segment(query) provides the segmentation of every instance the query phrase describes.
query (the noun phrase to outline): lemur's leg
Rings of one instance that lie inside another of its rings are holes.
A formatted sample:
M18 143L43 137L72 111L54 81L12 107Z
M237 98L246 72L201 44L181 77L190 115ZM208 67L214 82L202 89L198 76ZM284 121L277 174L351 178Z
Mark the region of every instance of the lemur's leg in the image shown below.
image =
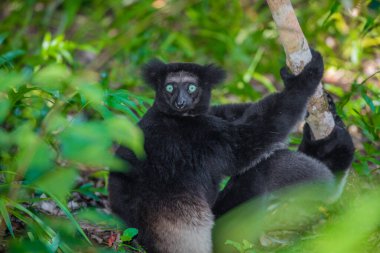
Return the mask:
M287 186L305 182L323 182L332 183L334 177L330 170L321 162L300 152L292 151L285 149L275 151L269 158L262 161L242 174L232 177L223 191L219 195L217 200L213 207L214 214L218 217L233 208L254 197L262 195L266 193L274 191Z
M314 158L319 160L325 164L333 173L338 172L346 170L350 165L353 159L354 151L354 147L352 139L340 117L337 115L335 105L331 96L326 93L330 109L334 117L335 126L331 134L325 138L320 140L314 140L311 130L308 124L305 124L304 128L304 132L302 141L298 150Z

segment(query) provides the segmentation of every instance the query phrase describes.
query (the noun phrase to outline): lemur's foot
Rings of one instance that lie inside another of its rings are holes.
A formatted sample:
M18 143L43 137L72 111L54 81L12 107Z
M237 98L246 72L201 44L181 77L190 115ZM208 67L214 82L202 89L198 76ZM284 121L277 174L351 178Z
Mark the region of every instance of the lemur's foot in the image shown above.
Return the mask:
M315 140L312 136L312 132L309 125L305 124L304 128L303 139L300 145L299 150L326 163L332 171L336 171L343 170L349 167L353 158L354 151L354 147L351 136L347 130L345 125L342 120L337 113L335 104L331 95L324 91L324 95L326 96L329 107L329 109L333 116L335 124L334 128L330 134L326 137L319 140Z
M324 90L324 94L327 99L328 104L329 106L329 110L332 114L334 119L335 124L343 128L345 128L345 125L342 120L339 116L336 111L336 106L331 95L325 91Z

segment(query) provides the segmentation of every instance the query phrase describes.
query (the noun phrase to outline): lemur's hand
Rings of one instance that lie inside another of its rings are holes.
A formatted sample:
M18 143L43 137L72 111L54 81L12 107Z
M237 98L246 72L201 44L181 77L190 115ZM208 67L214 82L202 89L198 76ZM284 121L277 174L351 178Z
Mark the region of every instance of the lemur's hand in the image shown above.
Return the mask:
M284 82L285 86L287 90L295 89L304 91L308 91L308 95L312 95L320 82L322 78L324 69L323 59L320 53L310 48L312 56L312 59L304 68L300 74L296 75L293 74L288 71L287 67L283 67L280 72L280 74Z

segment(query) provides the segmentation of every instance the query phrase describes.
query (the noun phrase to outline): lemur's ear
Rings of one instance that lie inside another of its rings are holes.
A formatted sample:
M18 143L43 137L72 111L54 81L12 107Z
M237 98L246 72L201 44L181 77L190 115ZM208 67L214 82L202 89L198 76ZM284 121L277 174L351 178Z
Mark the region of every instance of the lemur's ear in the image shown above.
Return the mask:
M226 72L221 68L213 64L209 64L204 66L203 69L202 79L205 84L210 85L211 88L222 82L226 77Z
M149 85L154 88L157 88L158 84L162 81L163 76L165 75L166 67L167 65L161 61L157 59L152 59L146 64L142 67L142 76L145 82Z

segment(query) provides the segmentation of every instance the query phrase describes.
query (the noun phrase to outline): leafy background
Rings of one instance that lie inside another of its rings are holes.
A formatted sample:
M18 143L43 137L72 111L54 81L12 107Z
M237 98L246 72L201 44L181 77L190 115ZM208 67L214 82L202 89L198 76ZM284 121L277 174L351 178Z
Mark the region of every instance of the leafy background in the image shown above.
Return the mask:
M0 236L1 249L13 252L115 252L144 252L131 239L139 232L133 228L128 228L109 212L107 197L107 176L110 168L121 169L127 166L112 154L116 144L124 144L143 157L143 136L135 124L152 102L154 93L143 85L139 75L140 66L155 56L165 61L191 61L203 64L213 62L222 66L230 73L226 83L213 93L213 103L226 103L258 100L267 94L281 88L278 69L285 64L285 57L278 39L278 34L265 1L209 1L191 0L187 1L81 0L2 0L0 5ZM326 67L324 78L325 88L334 95L339 111L353 137L357 150L347 186L341 199L332 205L321 204L308 209L302 214L291 212L288 206L307 206L302 200L293 205L285 201L269 211L259 213L252 202L236 215L218 220L215 238L216 252L306 252L362 252L380 252L380 191L379 186L380 150L380 4L378 0L306 1L293 0L293 4L304 32L310 44L323 54ZM295 146L301 139L298 131L291 138L291 146ZM298 220L305 216L313 218L306 221ZM284 221L295 221L292 225Z

